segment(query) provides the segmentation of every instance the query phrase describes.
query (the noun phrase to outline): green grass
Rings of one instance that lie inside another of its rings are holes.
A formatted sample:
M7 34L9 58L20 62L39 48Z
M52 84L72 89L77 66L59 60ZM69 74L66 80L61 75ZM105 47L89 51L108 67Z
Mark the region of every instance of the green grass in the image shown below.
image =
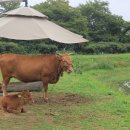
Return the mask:
M0 117L0 130L60 130L74 130L72 129L81 130L130 130L130 95L124 90L120 89L122 86L124 81L130 81L130 54L119 54L115 55L74 55L73 60L75 68L75 73L69 74L65 74L60 79L58 83L54 85L49 85L49 93L57 95L57 98L60 94L67 93L71 93L76 94L91 100L87 103L75 104L69 104L65 105L60 103L60 104L52 103L34 104L26 107L29 112L25 114L13 115L3 114L1 110L2 115ZM41 96L41 92L39 93L33 93L33 95L37 94L37 95ZM53 114L46 114L48 113L55 113Z

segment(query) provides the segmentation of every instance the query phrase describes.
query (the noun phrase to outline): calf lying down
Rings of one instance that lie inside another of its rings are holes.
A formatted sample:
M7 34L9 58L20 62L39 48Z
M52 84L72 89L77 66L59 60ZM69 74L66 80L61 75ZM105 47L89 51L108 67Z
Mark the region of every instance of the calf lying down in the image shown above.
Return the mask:
M0 97L0 107L6 112L13 113L15 114L22 113L26 112L23 107L24 105L33 103L32 96L31 98L31 93L28 91L25 91L21 92L17 94L9 95Z

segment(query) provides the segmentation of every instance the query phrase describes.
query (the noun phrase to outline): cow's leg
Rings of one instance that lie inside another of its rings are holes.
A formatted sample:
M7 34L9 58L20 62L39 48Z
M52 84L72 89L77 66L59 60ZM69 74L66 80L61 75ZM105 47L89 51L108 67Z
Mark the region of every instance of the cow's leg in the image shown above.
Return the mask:
M7 94L7 86L10 80L10 78L8 76L7 78L3 78L2 85L3 96L6 96Z
M48 87L48 83L44 83L44 92L43 96L45 101L47 102L48 100L48 92L47 94Z
M26 113L26 110L23 108L21 108L21 113Z

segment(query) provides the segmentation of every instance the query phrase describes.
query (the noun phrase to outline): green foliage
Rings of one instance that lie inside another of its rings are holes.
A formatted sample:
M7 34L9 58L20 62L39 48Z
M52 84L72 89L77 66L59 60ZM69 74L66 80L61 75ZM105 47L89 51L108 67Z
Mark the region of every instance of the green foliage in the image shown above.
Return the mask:
M24 47L25 52L31 54L40 54L38 53L43 54L51 54L56 53L57 49L58 50L57 46L53 43L48 41L45 41L45 42L41 40L42 41L27 41L29 42L25 41L20 41L19 40L18 45L22 45L20 46Z
M0 3L0 13L3 13L17 8L20 7L20 2L2 2L4 3Z
M51 54L56 53L57 49L58 49L56 45L52 45L51 43L51 45L40 43L37 47L37 48L39 52L39 53L44 54L42 53L47 54Z
M84 5L80 5L79 8L80 9L83 16L87 16L86 17L88 20L88 33L90 37L93 41L98 41L96 42L103 41L118 41L118 39L117 37L122 33L122 29L124 26L124 19L123 21L122 17L116 15L112 15L110 11L109 10L108 6L108 2L106 2L98 0L94 0L93 2L91 1L88 2ZM113 38L114 37L116 38Z
M56 52L58 49L56 45L48 42L39 41L35 42L37 41L15 41L11 42L10 40L8 41L9 40L4 40L4 42L0 41L0 53L15 53L30 54L51 54L56 53Z
M25 52L23 47L18 45L18 44L11 42L0 42L0 53L24 53Z
M128 42L130 42L130 22L125 22L125 25L123 29L122 30L122 34L121 34L119 39L120 41L121 42L125 42L123 43Z
M112 54L119 53L123 53L130 52L130 43L124 43L108 42L102 42L94 43L90 42L89 44L84 44L79 46L75 46L74 50L79 53L93 54L97 54L110 53L114 53Z
M70 52L74 52L82 54L82 53L87 54L96 54L111 53L115 54L116 53L123 53L130 52L130 43L122 43L108 42L104 42L92 43L92 42L85 44L81 44L71 45L61 44L55 43L51 41L44 41L46 42L40 41L14 41L12 42L7 40L7 41L2 42L1 40L0 45L0 53L16 53L33 54L50 54L59 53L63 53L67 51Z

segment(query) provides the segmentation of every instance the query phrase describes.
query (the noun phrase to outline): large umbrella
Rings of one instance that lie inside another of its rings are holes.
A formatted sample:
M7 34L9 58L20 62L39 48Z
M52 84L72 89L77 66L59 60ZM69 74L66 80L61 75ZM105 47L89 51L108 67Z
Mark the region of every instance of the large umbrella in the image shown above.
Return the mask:
M47 16L29 7L22 7L5 13L4 17L0 18L0 37L12 39L19 40L31 40L46 39L50 39L57 42L70 44L73 43L77 43L88 42L88 40L84 39L82 36L69 31L58 25L50 21L49 21Z

